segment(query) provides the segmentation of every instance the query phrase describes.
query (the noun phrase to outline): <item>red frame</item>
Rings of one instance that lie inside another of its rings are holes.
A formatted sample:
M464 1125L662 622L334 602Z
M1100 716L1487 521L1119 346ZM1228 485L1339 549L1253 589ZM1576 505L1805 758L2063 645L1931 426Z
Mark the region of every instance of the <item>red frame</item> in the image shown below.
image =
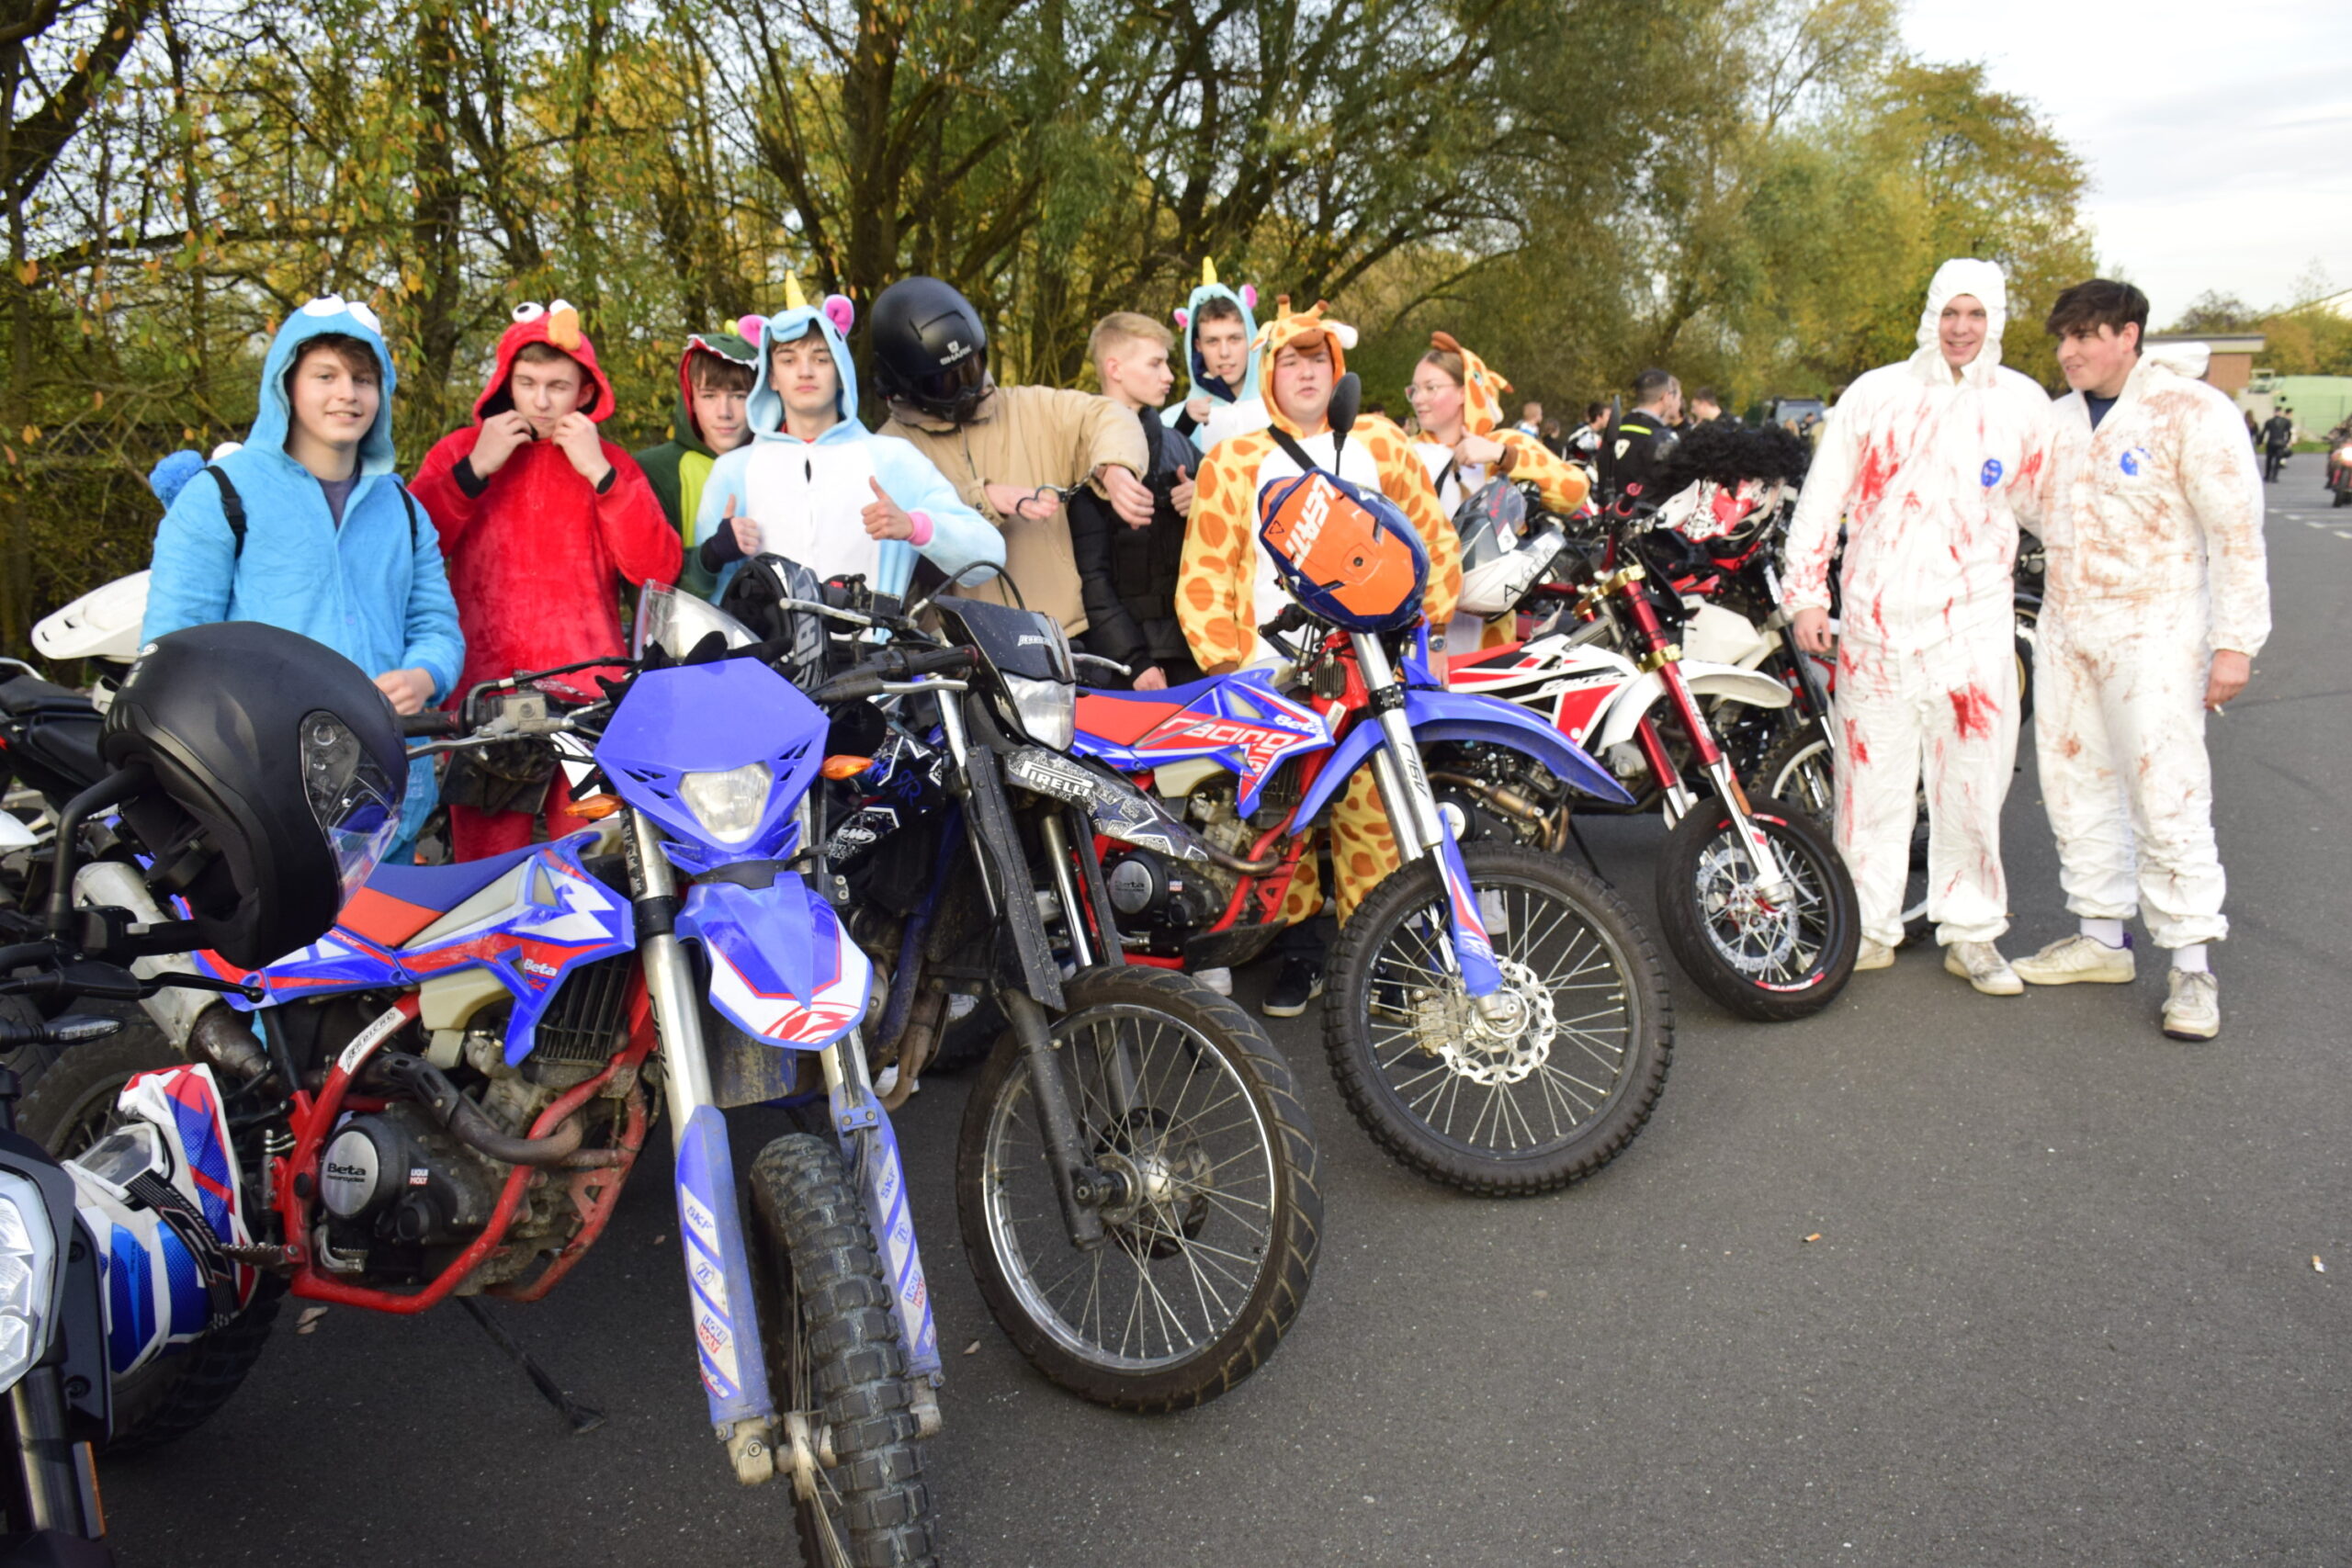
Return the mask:
M511 1168L490 1223L465 1250L424 1288L410 1294L351 1284L319 1270L309 1248L313 1200L297 1191L297 1175L314 1180L325 1143L345 1104L352 1077L338 1059L315 1098L299 1089L293 1097L294 1149L273 1161L273 1187L287 1252L293 1261L292 1295L403 1315L421 1313L447 1299L504 1241L525 1193L539 1168L520 1166ZM503 1292L522 1300L537 1300L572 1267L601 1233L645 1135L646 1111L641 1092L636 1097L614 1162L579 1172L573 1180L573 1199L583 1213L583 1225L540 1275L520 1289ZM633 980L628 998L628 1041L596 1075L558 1098L535 1120L528 1135L542 1138L600 1092L621 1070L640 1066L657 1040L641 971ZM394 1006L413 1021L420 1007L418 993L410 990ZM585 1178L603 1178L610 1183L602 1193L584 1198Z

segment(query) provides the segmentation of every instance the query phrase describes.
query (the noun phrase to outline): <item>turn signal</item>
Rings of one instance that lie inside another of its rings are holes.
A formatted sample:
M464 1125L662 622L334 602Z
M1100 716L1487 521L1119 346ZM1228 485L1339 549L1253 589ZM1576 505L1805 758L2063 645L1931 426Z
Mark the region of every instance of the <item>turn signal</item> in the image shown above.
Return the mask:
M585 820L594 820L604 818L620 810L624 803L616 795L600 794L572 803L564 809L564 815Z
M821 767L822 777L836 782L852 778L868 770L873 764L874 759L870 756L839 754L826 757Z

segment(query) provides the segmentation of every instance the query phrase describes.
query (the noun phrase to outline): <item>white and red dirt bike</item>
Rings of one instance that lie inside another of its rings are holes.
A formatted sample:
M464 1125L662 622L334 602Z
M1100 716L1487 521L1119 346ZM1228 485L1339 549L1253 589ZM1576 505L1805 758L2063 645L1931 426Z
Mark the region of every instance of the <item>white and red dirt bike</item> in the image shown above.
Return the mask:
M1534 710L1611 769L1637 798L1633 810L1659 809L1669 829L1656 875L1661 920L1669 948L1700 987L1730 1010L1758 1021L1792 1021L1825 1008L1849 978L1859 942L1859 912L1849 874L1824 832L1801 808L1747 792L1708 714L1730 707L1784 708L1793 700L1788 685L1757 670L1686 659L1673 634L1693 614L1646 565L1648 518L1607 516L1599 560L1583 560L1555 521L1535 513L1521 547L1548 559L1550 570L1521 596L1520 607L1562 612L1525 641L1449 655L1448 689L1501 697ZM1464 838L1500 837L1564 850L1574 833L1567 791L1507 753L1456 743L1425 750L1431 782Z

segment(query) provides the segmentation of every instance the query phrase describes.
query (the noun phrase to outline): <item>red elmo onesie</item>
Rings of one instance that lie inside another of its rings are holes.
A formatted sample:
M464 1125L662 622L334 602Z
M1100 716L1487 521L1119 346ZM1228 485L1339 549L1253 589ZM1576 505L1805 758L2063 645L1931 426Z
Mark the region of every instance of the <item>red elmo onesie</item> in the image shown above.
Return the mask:
M474 408L475 423L443 438L425 457L410 489L438 528L467 649L458 696L477 682L605 656L626 656L617 592L650 580L670 584L681 567L681 544L641 471L627 452L608 440L599 445L614 473L600 493L580 474L556 442L537 439L518 449L484 481L460 464L474 449L483 421L513 407L507 386L516 353L528 343L549 343L580 364L590 385L580 411L600 423L614 412L614 393L568 307L510 325L498 344L495 367ZM503 852L530 843L537 812L489 813L451 806L452 850L459 862ZM565 679L584 695L598 694L589 671ZM551 807L559 810L570 796L559 771Z

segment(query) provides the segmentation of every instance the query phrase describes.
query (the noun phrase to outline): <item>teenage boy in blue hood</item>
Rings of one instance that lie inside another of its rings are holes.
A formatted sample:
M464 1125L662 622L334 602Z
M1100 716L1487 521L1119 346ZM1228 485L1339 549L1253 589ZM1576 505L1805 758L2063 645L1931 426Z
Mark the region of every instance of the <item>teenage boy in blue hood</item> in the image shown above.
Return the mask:
M302 306L279 330L266 358L255 421L245 442L177 491L156 535L142 642L190 626L229 620L256 620L299 633L332 648L371 672L399 714L414 714L450 693L462 662L463 645L436 533L429 517L405 492L395 470L390 407L397 377L375 317L366 305L328 296ZM402 834L386 860L404 862L435 796L430 759L413 765L403 809Z
M1238 293L1218 281L1213 262L1204 260L1201 283L1173 317L1183 334L1183 355L1188 383L1185 400L1162 411L1162 420L1204 453L1222 439L1265 427L1270 422L1261 392L1257 357L1251 350L1258 332L1253 311L1258 294L1246 283Z
M747 407L752 441L720 456L702 487L696 524L697 565L715 576L719 598L741 560L763 552L785 557L827 580L850 575L875 576L880 540L905 539L949 578L978 563L1003 564L1003 536L969 506L925 457L908 442L867 431L855 416L858 385L844 335L854 317L851 301L838 294L811 308L795 279L787 279L786 310L756 324L759 351L754 385Z

